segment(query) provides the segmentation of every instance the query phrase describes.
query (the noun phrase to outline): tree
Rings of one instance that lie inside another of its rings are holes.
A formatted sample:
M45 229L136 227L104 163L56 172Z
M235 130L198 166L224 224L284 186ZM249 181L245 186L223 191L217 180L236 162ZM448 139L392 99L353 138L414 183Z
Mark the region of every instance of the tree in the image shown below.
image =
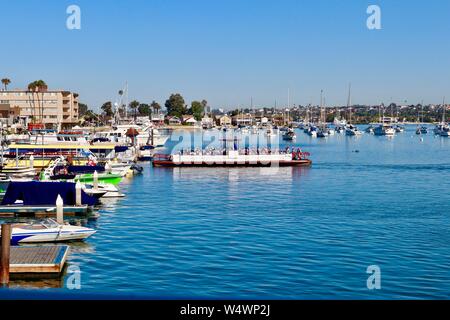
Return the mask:
M201 120L204 111L204 107L202 103L198 101L193 101L191 104L191 112L194 117L197 121Z
M137 113L137 108L139 107L140 103L138 101L134 100L133 101L129 103L129 107L134 113L134 118L136 121Z
M86 114L88 110L88 106L87 105L83 103L79 103L79 105L78 112L80 117Z
M109 102L105 102L101 107L101 110L104 112L107 117L112 117L114 114L111 101L107 101Z
M204 98L201 102L201 104L203 108L203 110L205 113L209 111L207 110L208 104L208 103Z
M43 118L43 108L44 92L47 91L48 87L44 80L38 80L31 82L28 86L28 90L31 92L33 108L32 106L32 113L34 113L34 110L36 106L35 101L35 95L36 95L38 103L38 111L39 117L42 122ZM37 118L35 114L33 114L31 118L36 119ZM39 98L39 93L41 93L41 101Z
M4 79L1 79L2 84L4 85L4 89L5 91L7 90L7 86L11 83L11 80L7 78L2 78Z
M140 103L138 107L138 111L141 116L150 116L151 114L151 112L150 105L144 103Z
M182 117L182 115L186 113L185 101L181 95L177 93L178 94L172 94L169 98L165 103L165 106L167 110L168 115L172 116L176 116L180 118Z

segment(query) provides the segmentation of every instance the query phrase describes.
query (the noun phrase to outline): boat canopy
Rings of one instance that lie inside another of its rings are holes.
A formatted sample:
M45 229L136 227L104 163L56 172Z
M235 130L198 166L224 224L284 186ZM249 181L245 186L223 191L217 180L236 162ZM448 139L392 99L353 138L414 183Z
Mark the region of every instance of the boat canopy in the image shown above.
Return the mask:
M60 195L65 206L75 206L76 196L75 183L69 182L49 182L31 181L29 182L10 182L5 195L0 205L12 205L17 204L17 201L23 201L23 205L28 206L55 206L58 195ZM97 199L88 195L81 189L81 196L82 204L92 206L96 204Z

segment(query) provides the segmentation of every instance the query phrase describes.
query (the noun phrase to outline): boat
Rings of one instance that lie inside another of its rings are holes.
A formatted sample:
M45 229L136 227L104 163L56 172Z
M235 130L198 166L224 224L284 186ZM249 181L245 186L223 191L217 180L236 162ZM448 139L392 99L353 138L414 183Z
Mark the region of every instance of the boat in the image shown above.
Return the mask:
M374 129L374 134L377 136L394 136L396 132L396 131L393 126L392 126L388 124L381 124Z
M345 132L347 136L358 136L362 134L362 130L361 132L355 125L350 124L348 125L347 126Z
M52 219L48 218L43 220L29 223L12 224L12 236L11 241L13 245L25 243L58 242L80 240L84 240L97 232L94 229L66 224L60 224Z
M400 133L405 131L405 128L403 126L397 125L395 127L394 125L395 132Z
M150 161L153 159L153 155L155 147L151 145L144 145L139 148L138 155L138 161L142 161L140 162L146 161Z
M1 207L21 207L25 206L48 207L48 209L54 209L58 194L62 199L65 206L76 206L76 192L75 183L71 182L39 181L19 182L11 181L1 202ZM81 201L82 205L93 206L97 203L97 199L88 195L81 189Z
M349 118L348 123L345 128L347 128L345 130L346 136L358 136L362 134L362 130L361 132L355 125L351 124L352 120L352 116L351 97L351 84L349 84L348 98L347 103L347 109L349 112Z
M369 126L365 129L366 134L367 133L373 134L374 132L374 127L375 126L371 125Z
M422 127L418 127L416 130L416 133L417 135L426 134L428 133L428 128L424 126L420 126Z
M107 173L98 173L98 182L109 183L107 184L118 185L121 181L123 176L121 174ZM78 181L82 183L93 183L94 181L94 174L85 174L77 175L74 180L75 182Z
M288 146L284 151L267 148L259 149L239 148L237 138L235 138L231 148L228 147L228 139L223 139L223 149L219 150L215 149L197 150L182 150L175 154L155 154L153 162L153 167L249 167L292 166L312 166L312 161L308 158L310 154L303 151L299 148L291 150Z
M296 135L294 129L290 128L288 128L288 130L284 132L282 136L283 140L290 141L294 140L296 139Z
M447 124L445 120L446 120L445 114L446 110L445 98L444 97L443 108L442 106L443 111L442 115L442 119L441 123L437 124L435 128L434 127L434 132L437 136L438 135L445 137L449 137L450 135L450 128L448 124Z

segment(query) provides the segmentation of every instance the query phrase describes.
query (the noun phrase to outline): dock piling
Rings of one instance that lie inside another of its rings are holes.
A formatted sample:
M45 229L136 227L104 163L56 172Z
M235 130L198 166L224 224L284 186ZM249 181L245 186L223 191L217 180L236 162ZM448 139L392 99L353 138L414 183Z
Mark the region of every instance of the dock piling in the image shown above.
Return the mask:
M95 190L98 190L98 172L95 170L93 174L93 186Z
M12 230L12 226L9 224L1 224L1 240L0 263L0 286L4 286L9 284L10 254L10 246Z
M59 194L56 201L57 220L57 221L59 224L63 224L64 222L63 205L64 205L63 200Z
M75 201L75 205L77 206L81 206L82 204L81 195L81 191L82 187L80 182L78 181L77 180L75 187L76 194Z

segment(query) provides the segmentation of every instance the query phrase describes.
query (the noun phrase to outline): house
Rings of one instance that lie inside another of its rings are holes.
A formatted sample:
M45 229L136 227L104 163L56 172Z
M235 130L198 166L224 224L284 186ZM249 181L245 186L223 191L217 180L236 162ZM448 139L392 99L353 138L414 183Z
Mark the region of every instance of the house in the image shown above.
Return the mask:
M210 128L214 126L214 122L213 118L210 117L205 115L202 119L201 121L201 125L204 127L206 127Z
M169 116L166 118L166 122L167 121L169 125L181 125L182 121L181 123L180 117L179 119L177 116Z
M186 125L188 125L193 126L197 124L197 120L195 119L193 115L183 115L182 123Z
M165 117L164 114L161 113L151 114L151 119L152 123L159 125L162 125L164 122Z
M221 126L231 125L232 123L232 119L227 115L220 115L216 116L216 123Z
M234 125L241 126L245 126L252 125L253 123L253 117L250 115L252 114L240 114L232 117L232 124Z

